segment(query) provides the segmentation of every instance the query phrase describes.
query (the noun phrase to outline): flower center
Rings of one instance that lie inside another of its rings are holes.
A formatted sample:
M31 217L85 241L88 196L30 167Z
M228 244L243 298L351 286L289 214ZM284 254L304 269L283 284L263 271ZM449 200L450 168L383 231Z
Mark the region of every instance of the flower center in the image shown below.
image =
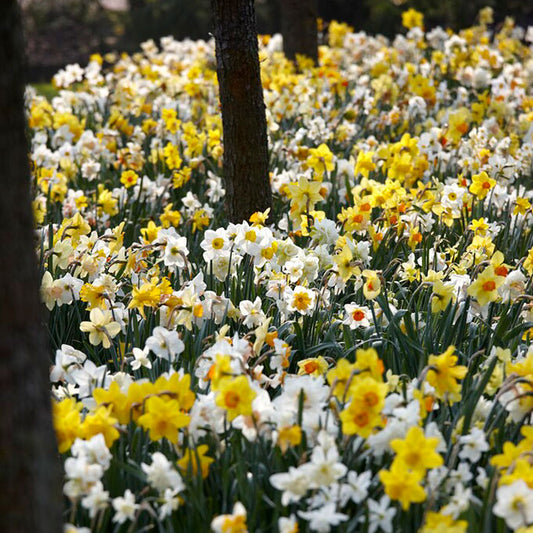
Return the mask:
M355 321L360 321L364 319L365 318L365 314L362 310L358 309L353 312L352 316Z
M365 412L360 412L355 415L353 420L356 425L360 427L363 427L369 424L369 415Z
M483 290L487 292L493 292L496 287L496 285L494 281L492 280L490 280L482 284L482 286Z
M216 238L214 238L212 242L212 247L218 250L223 248L224 242L222 238L218 237Z
M412 467L418 464L420 460L420 454L416 451L411 451L407 453L405 457L405 461L408 465Z
M226 393L225 398L225 403L228 408L233 409L238 406L240 399L239 395L235 392L234 391L230 391Z
M500 265L495 268L495 273L499 276L505 277L508 273L508 269L503 265Z
M311 362L307 362L304 366L304 370L307 374L311 374L317 370L318 368L318 363L315 361L309 361Z
M367 392L364 396L364 402L368 407L372 407L378 404L379 400L379 399L378 395L374 392Z
M308 308L311 302L311 298L306 294L304 293L300 293L302 294L297 294L294 299L294 306L299 310L304 310Z

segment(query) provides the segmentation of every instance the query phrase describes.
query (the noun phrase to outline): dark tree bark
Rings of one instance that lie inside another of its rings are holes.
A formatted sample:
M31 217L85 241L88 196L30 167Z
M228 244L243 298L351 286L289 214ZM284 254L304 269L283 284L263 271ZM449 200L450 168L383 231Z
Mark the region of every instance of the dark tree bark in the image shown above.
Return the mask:
M0 404L3 410L0 419L0 475L2 479L2 496L0 500L0 530L4 533L58 533L62 531L61 510L62 501L60 465L52 424L48 369L49 363L48 344L42 322L38 288L39 284L33 240L33 222L30 198L30 180L23 103L23 40L19 8L16 0L3 0L0 4L0 143L0 160L2 164L0 175L0 242L2 253L0 265Z
M257 211L264 211L271 206L272 200L268 169L268 150L265 108L261 83L255 15L253 0L210 0L214 17L217 65L217 73L222 114L224 153L223 169L226 191L226 206L229 219L233 222L241 222Z
M317 28L318 6L317 0L280 0L281 6L281 20L284 52L287 57L292 60L296 60L296 54L304 55L312 59L316 65L318 61L318 39Z

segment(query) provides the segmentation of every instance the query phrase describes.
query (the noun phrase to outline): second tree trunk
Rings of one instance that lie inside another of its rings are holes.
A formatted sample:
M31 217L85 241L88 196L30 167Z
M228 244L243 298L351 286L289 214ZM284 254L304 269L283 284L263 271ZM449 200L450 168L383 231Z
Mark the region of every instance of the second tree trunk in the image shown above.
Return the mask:
M223 165L226 193L226 202L228 217L232 222L239 222L250 217L255 211L264 211L271 206L271 191L268 170L268 150L265 108L261 83L255 15L253 0L211 0L214 15L218 82L223 123L224 160Z
M316 65L318 61L318 48L317 19L318 13L317 0L280 0L281 4L283 47L286 56L292 60L296 59L296 54L304 55L312 59Z

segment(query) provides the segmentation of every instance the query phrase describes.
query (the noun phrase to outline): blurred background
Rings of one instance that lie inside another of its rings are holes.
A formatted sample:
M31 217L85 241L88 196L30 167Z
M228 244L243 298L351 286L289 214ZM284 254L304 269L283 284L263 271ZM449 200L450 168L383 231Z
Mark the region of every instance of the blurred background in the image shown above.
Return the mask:
M177 38L208 39L211 28L210 0L19 0L23 10L26 38L29 82L48 82L54 73L68 63L85 64L92 53L116 50L131 52L138 50L139 43L150 38L157 40L160 36L171 35ZM439 25L457 30L472 25L480 9L488 5L494 9L496 26L507 16L512 16L518 25L526 27L533 24L533 0L318 0L319 16L325 21L336 20L346 22L358 30L383 34L390 37L401 30L401 12L412 7L424 13L426 29ZM256 0L256 13L259 33L275 33L281 30L280 3L284 0Z

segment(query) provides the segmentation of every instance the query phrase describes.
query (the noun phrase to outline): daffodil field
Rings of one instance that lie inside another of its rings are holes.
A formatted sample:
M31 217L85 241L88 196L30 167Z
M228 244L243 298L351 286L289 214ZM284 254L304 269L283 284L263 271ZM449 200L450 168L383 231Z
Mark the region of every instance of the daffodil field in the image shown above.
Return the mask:
M36 242L50 342L54 350L50 373L55 428L64 468L65 531L72 532L386 532L533 532L533 212L533 28L520 29L509 19L495 27L490 8L482 10L475 26L456 33L438 27L424 32L422 14L409 9L403 16L405 32L391 41L330 22L317 67L300 57L298 69L282 55L280 36L260 36L260 57L267 115L273 208L234 225L224 214L223 145L213 41L146 41L136 55L94 55L85 69L71 64L53 78L59 93L49 101L27 88Z

